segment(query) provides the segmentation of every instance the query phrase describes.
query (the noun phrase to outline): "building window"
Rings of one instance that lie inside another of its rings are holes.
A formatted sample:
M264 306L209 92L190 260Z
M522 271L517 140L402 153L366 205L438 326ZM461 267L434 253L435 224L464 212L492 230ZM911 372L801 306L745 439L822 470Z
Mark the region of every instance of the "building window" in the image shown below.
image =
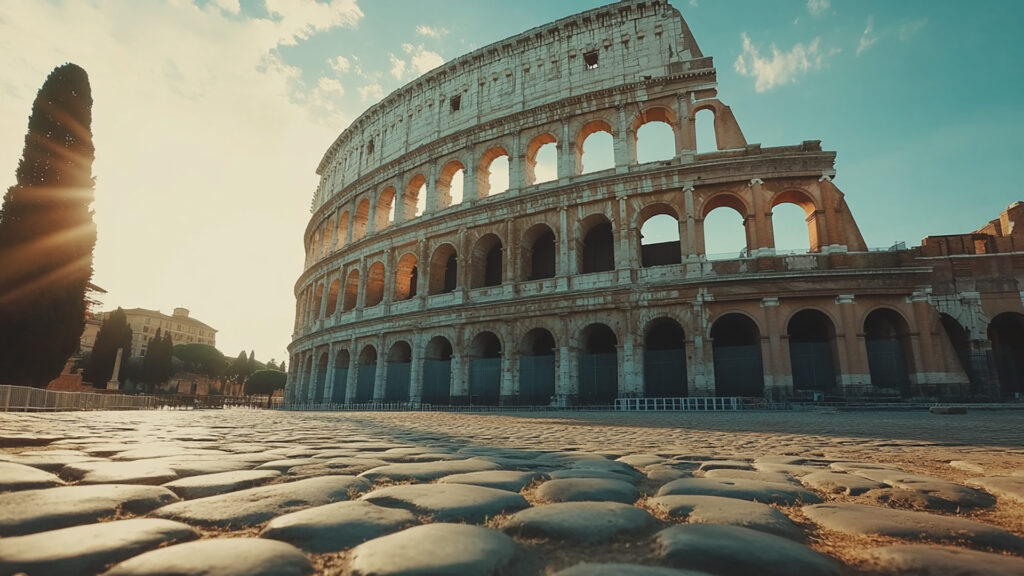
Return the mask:
M585 65L588 70L592 70L598 68L599 54L597 50L589 52L583 54Z
M461 95L457 95L450 98L450 106L451 112L455 112L460 110L461 104Z

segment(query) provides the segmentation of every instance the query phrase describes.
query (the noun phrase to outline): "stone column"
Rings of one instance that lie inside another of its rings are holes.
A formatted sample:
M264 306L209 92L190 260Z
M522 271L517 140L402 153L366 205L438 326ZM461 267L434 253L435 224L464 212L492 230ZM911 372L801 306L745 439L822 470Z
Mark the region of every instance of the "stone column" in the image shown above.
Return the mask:
M117 350L111 378L106 384L106 390L119 390L119 373L124 349L120 346Z
M559 209L559 229L558 233L559 249L559 254L556 273L557 275L556 286L556 290L561 291L568 290L568 276L573 273L570 265L569 246L569 239L570 231L567 218L567 207L562 205Z
M411 340L411 355L409 401L417 406L422 402L423 379L424 346L420 332L415 331Z
M576 175L575 142L570 141L569 124L568 119L564 118L561 121L561 136L556 145L558 153L557 168L557 173L560 186L567 184L570 178Z
M426 179L426 184L424 210L424 215L431 214L438 210L438 199L436 177L437 170L432 163L427 168L424 175Z
M846 395L858 394L871 383L863 335L856 318L856 311L855 296L851 294L840 294L836 299L836 303L839 307L843 342L845 350L845 365L841 366L841 381Z
M505 220L506 228L505 234L506 240L503 249L502 261L503 267L503 275L504 293L510 297L514 296L516 283L517 255L518 238L516 237L515 218L509 218Z
M305 401L312 403L315 398L319 368L318 357L315 346L310 352L311 357L310 370L308 377L308 384L306 388L306 396Z
M501 367L500 386L499 403L503 405L510 404L514 401L516 393L516 383L514 378L513 361L516 357L511 351L511 347L508 342L504 342L503 348L501 352Z
M373 398L373 402L382 402L384 397L386 382L387 360L387 351L383 349L383 342L382 346L378 348L377 363L375 375Z
M417 244L417 287L416 294L411 296L417 297L420 301L420 307L423 307L423 302L429 293L430 273L430 255L427 249L427 242L421 238Z
M335 373L335 345L332 341L328 346L328 360L326 370L327 370L325 383L324 396L324 403L331 403L333 399L333 393Z
M765 327L767 334L762 337L763 342L766 338L768 344L767 349L762 348L762 358L765 371L764 379L765 385L765 397L771 399L779 399L781 395L792 395L792 377L788 367L788 350L784 351L781 343L779 313L779 297L763 297L761 303L761 307L764 311Z
M477 171L477 163L479 160L476 156L474 151L470 148L470 154L471 161L464 165L463 184L463 203L470 205L476 202L479 198L476 173Z
M458 349L454 349L453 354L451 359L450 372L451 381L450 386L450 397L455 398L465 399L469 396L467 371L468 367L468 359Z
M628 140L629 138L629 130L626 124L625 104L617 104L618 120L618 124L616 132L614 135L614 154L615 172L620 173L627 172L628 168L631 163Z
M675 136L676 156L682 156L684 151L688 151L692 155L696 150L695 126L694 121L689 112L689 107L688 94L681 92L677 94L676 103L676 109L678 124L675 128Z
M525 169L525 164L524 160L525 154L520 147L520 138L517 132L513 138L513 149L509 151L509 192L519 192L526 186Z
M376 226L376 217L377 201L379 200L379 196L376 197L372 196L369 199L369 206L367 218L366 232L365 233L364 238L377 231ZM397 220L397 207L396 209L396 222Z
M356 391L358 382L359 357L361 350L357 349L355 339L351 339L349 347L349 364L347 376L345 403L352 404L356 396Z

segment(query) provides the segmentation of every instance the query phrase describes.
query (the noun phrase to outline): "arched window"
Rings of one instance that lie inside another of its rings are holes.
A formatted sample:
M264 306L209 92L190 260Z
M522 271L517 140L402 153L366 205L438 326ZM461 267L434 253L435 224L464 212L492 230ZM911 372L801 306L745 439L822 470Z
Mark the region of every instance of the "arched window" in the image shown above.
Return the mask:
M405 253L399 260L397 264L395 283L395 300L398 301L406 300L414 296L417 291L418 276L417 259L413 253Z
M695 119L696 145L697 153L704 153L717 151L719 149L714 125L715 121L715 115L712 109L702 109L697 112Z
M380 304L383 299L383 295L385 279L385 271L383 263L378 261L373 263L368 270L365 291L365 307L371 307Z
M403 220L407 221L413 219L422 215L425 208L426 196L426 180L423 175L417 174L410 181L403 195L402 204L402 208Z
M471 288L487 287L500 285L503 280L503 249L501 239L496 234L486 234L477 241L472 253Z
M580 273L590 273L615 270L614 239L611 223L604 215L594 215L584 220L582 245L580 249Z
M337 303L340 287L340 281L336 278L330 285L327 298L326 315L328 317L332 316L336 313L337 307Z
M486 151L481 158L478 173L478 194L481 198L501 193L509 189L509 154L502 146L495 146Z
M595 120L584 125L577 137L577 149L578 155L577 174L584 174L614 168L615 164L613 132L609 124L601 120Z
M557 252L554 233L548 225L540 223L533 226L527 230L523 237L521 244L522 255L521 266L523 280L536 280L548 278L553 278L556 274Z
M384 229L393 224L395 211L395 188L390 186L382 191L378 198L375 213L375 229L379 231Z
M437 209L441 210L453 205L461 203L463 199L464 174L465 174L464 166L459 161L451 161L442 169L438 178L437 187Z
M613 404L618 395L617 337L610 327L604 324L592 324L583 330L580 337L581 347L578 361L579 383L579 400L581 405L608 405Z
M679 234L679 224L675 211L666 205L655 205L647 208L641 213L642 221L640 231L641 265L646 267L677 264L681 263L681 248Z
M737 313L729 313L716 320L712 326L711 333L715 375L716 395L724 397L734 396L763 397L764 392L763 369L760 342L760 333L756 324L747 316Z
M745 219L747 211L746 207L738 197L730 194L719 194L709 199L704 211L703 230L705 255L708 260L715 260L743 258L749 256Z
M675 130L676 122L674 113L666 108L657 107L645 110L637 119L634 126L636 156L635 161L642 164L648 162L670 160L675 157Z
M453 292L457 286L458 272L458 265L457 252L451 244L446 243L435 249L430 261L428 293L432 295Z
M343 310L346 311L356 308L359 282L359 271L356 269L351 270L346 279L345 292L343 303Z
M353 224L352 238L354 242L360 240L365 237L367 231L370 203L369 198L364 198L358 203L355 214Z
M817 231L814 221L815 205L811 197L801 191L795 190L790 190L780 194L773 199L772 208L772 224L775 248L781 253L820 251L820 246Z
M557 164L558 159L557 150L557 140L551 133L546 133L536 136L528 145L526 151L526 185L533 185L558 179Z

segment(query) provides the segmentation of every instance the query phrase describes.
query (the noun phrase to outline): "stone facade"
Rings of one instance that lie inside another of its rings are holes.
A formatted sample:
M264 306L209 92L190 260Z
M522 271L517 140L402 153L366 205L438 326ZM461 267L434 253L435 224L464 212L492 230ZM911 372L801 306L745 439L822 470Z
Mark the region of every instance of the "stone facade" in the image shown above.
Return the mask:
M286 397L293 402L334 403L403 402L445 404L611 404L615 398L702 396L929 396L1006 395L1023 390L1018 369L1005 363L1006 354L1024 351L1020 284L1024 277L1024 255L1002 254L1018 245L1002 240L1013 223L993 227L991 247L950 253L954 240L927 240L922 248L870 252L833 178L835 153L822 150L819 141L769 148L748 144L729 107L718 98L715 67L700 49L679 12L663 1L626 1L569 17L469 53L429 72L371 107L338 136L319 165L320 181L305 234L306 266L296 285L297 308ZM735 209L743 218L747 249L732 260L709 260L705 251L704 220L715 209ZM809 254L776 254L772 211L779 204L796 204L806 213ZM637 132L651 121L669 125L674 136L674 154L667 160L637 163ZM602 131L611 137L615 166L588 174L582 169L583 142ZM643 245L640 230L650 218L665 215L678 223L678 242ZM714 114L715 151L698 153L695 116L706 109ZM546 144L556 147L557 177L541 183L535 173L538 153ZM490 190L491 167L498 158L508 162L508 190ZM986 331L999 313L1012 314L996 347ZM453 194L453 177L462 172L462 200ZM957 326L968 331L965 340L949 336Z
M166 315L157 310L134 308L124 310L128 324L133 331L131 357L144 357L150 339L154 336L158 328L164 333L171 333L173 345L199 343L215 347L216 330L196 318L190 317L188 308L174 308L172 315ZM112 312L103 312L102 317L104 321Z

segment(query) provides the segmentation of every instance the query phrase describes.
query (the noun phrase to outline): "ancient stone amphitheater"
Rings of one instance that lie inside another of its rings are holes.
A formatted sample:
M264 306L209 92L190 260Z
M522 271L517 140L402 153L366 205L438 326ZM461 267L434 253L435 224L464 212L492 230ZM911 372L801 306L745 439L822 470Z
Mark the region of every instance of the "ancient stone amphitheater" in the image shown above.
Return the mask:
M368 109L337 137L319 164L320 181L305 234L306 266L295 287L297 310L286 399L294 405L394 403L445 405L611 405L646 407L713 402L710 398L1009 396L1024 391L1024 318L1020 285L1024 277L1024 226L1015 234L1012 221L1024 208L1016 204L975 234L927 238L919 248L869 251L834 179L834 155L814 140L772 148L748 143L729 107L719 99L713 58L704 55L679 12L664 1L624 1L547 24L466 54L418 78ZM705 250L704 219L718 209L740 213L747 249L726 259L709 259ZM772 213L780 204L795 204L805 213L810 250L801 254L776 253ZM637 163L638 132L651 123L670 127L675 148L663 160ZM584 170L583 147L590 136L609 140L614 163L605 169ZM714 147L699 154L694 120L702 110L713 114ZM642 232L651 218L672 219L672 240L645 243ZM546 152L558 167L542 175L537 160ZM493 177L507 166L507 189Z

